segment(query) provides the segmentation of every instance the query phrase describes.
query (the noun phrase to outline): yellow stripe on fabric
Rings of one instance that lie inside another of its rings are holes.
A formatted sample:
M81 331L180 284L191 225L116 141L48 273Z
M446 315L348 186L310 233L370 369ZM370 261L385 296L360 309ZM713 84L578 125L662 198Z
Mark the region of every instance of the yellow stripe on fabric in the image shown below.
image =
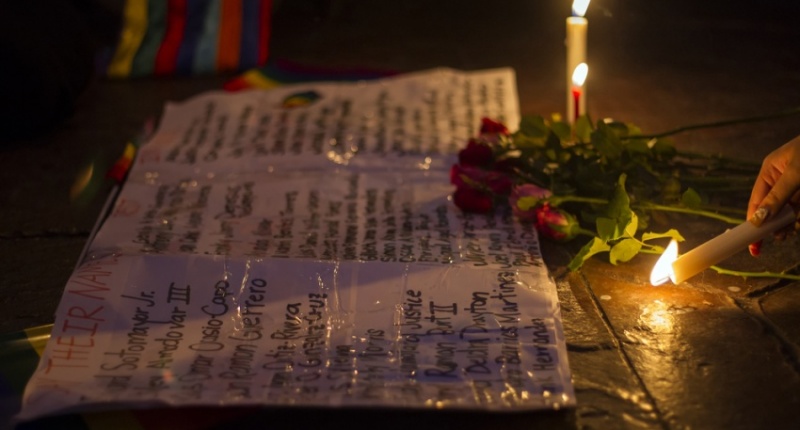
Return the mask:
M32 349L36 352L39 357L41 357L48 341L53 327L52 324L44 325L26 329L24 331Z
M113 411L86 413L80 414L85 423L90 430L104 430L108 429L121 430L144 430L144 428L139 422L134 414L129 411L119 410L121 411Z
M251 69L243 74L242 77L249 85L250 88L267 89L274 88L282 85L282 83L276 80L270 78L264 75L257 70Z
M130 75L133 60L141 44L147 29L147 0L126 0L124 8L123 26L117 46L117 48L108 67L107 72L109 77L124 78Z
M131 160L133 159L136 153L136 146L131 142L127 142L123 153L123 157L126 159Z

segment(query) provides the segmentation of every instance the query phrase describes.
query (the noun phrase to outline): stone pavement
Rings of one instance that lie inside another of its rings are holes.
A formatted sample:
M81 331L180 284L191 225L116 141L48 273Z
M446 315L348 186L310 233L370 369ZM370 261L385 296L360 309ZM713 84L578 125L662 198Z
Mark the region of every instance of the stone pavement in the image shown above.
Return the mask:
M554 414L479 415L363 412L358 419L339 411L275 412L266 419L303 419L321 427L359 427L380 420L382 426L529 428L787 429L800 427L800 284L766 279L742 279L707 271L678 286L649 287L648 278L655 257L641 257L615 267L601 259L592 259L580 272L570 273L563 268L580 244L544 244L543 254L558 285L578 408ZM589 11L589 62L588 101L590 115L632 122L655 133L688 124L764 114L800 106L800 29L794 21L800 5L790 0L728 1L654 0L650 1L592 0ZM432 1L376 2L351 0L328 2L306 1L281 2L272 42L272 57L327 67L370 67L403 72L441 66L470 69L510 66L516 69L522 114L546 114L563 111L564 19L569 12L569 1ZM165 100L180 100L204 90L219 88L227 77L111 82L96 80L80 99L74 117L50 135L4 147L0 153L0 316L0 334L51 322L64 285L111 188L103 185L92 196L76 202L69 199L70 184L89 165L102 172L121 154L123 144L150 117L159 113ZM679 148L755 161L800 132L800 116L686 133L674 137ZM759 260L740 253L723 263L725 267L749 271L794 269L800 260L797 238L768 246ZM684 217L669 219L688 238L685 250L723 231L726 226ZM240 427L256 427L259 423L245 420Z

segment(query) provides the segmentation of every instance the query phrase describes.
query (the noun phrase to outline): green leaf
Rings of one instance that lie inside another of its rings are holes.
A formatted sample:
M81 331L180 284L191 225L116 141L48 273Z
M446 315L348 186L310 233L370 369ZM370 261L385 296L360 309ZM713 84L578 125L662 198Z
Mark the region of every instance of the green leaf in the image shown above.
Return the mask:
M619 177L609 204L607 213L610 218L620 221L624 221L625 226L630 219L632 212L630 208L630 199L625 189L625 183L627 176L624 172Z
M519 132L531 138L541 137L541 138L545 137L550 133L543 117L539 116L523 116L520 122Z
M681 203L688 208L695 209L699 208L702 203L702 200L699 194L692 188L688 188L683 194L681 199Z
M647 232L643 233L642 237L642 241L645 242L656 239L663 238L667 237L675 240L681 242L685 240L679 232L675 229L671 229L667 231L662 233Z
M574 126L575 132L575 137L577 141L582 142L589 142L591 137L592 130L592 126L591 121L588 116L584 115L579 117Z
M663 158L671 158L677 155L677 151L670 139L660 138L655 141L651 148L654 154Z
M554 122L551 124L551 128L554 134L562 141L567 141L571 140L571 128L569 124L564 122Z
M675 202L679 200L681 186L681 182L677 178L673 177L668 177L663 183L661 187L661 194L665 201L670 202Z
M574 271L580 268L584 263L586 261L594 255L603 252L609 251L611 248L606 242L599 238L595 237L591 241L584 245L575 257L571 261L568 265L569 270Z
M607 126L609 130L613 132L617 136L627 136L629 133L629 127L626 123L617 121L612 121L608 122L603 119L602 123Z
M625 235L629 237L635 237L638 227L638 217L635 212L631 211L630 216L631 214L630 220L624 229Z
M523 134L519 133L514 136L514 145L516 148L523 149L527 150L531 148L540 148L544 147L545 143L545 137L533 137Z
M609 260L614 266L619 262L626 262L628 261L638 254L641 248L641 243L633 239L623 239L612 247L609 254Z
M601 121L600 121L596 130L591 135L591 143L602 156L610 160L619 159L623 151L623 146L621 141L619 138L608 125Z
M625 150L630 154L643 155L647 155L650 153L650 149L648 146L646 141L639 139L631 140L626 142L625 146Z
M643 133L642 132L641 128L635 125L630 123L626 123L626 124L628 131L628 136L633 136L640 135Z
M596 227L598 235L601 239L606 240L616 240L619 236L619 232L617 229L617 223L615 219L604 217L598 217L596 220Z
M638 218L634 212L630 209L630 200L625 188L626 174L621 174L615 187L614 193L607 209L607 216L596 218L596 225L598 236L604 240L615 240L625 236L630 237L634 237L638 227Z
M532 208L536 206L542 199L536 197L530 196L520 197L517 201L517 208L523 211L527 211Z

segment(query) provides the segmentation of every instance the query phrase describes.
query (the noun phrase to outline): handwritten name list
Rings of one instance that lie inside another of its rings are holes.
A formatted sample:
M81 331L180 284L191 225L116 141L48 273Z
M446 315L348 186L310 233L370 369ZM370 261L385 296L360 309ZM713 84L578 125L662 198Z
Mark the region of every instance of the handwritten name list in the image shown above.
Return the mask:
M517 119L513 74L505 70L466 73L438 70L369 83L329 84L232 95L213 93L168 108L158 132L144 145L129 178L83 261L67 283L52 334L39 366L26 391L21 419L96 407L141 407L151 405L288 405L326 407L367 406L501 410L553 409L574 404L555 288L543 264L535 229L516 222L508 213L480 216L461 213L451 204L448 171L454 153L474 131L482 115ZM301 97L307 105L286 104L291 97Z

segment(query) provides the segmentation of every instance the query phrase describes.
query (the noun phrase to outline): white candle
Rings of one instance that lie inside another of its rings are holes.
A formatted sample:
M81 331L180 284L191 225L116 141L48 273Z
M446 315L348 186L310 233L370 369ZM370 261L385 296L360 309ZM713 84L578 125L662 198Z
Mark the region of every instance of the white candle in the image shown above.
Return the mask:
M744 249L750 244L758 241L789 225L795 221L795 214L792 208L788 204L775 216L765 221L758 228L749 222L745 222L734 228L727 231L677 258L677 244L673 241L656 264L651 275L651 284L658 285L670 280L676 285L690 278L698 273Z
M584 16L588 7L590 0L573 0L572 10L574 15L566 19L566 25L567 30L566 37L567 58L566 67L567 117L571 123L573 120L573 113L575 109L572 91L572 73L579 64L586 62L586 37L588 25L588 21ZM579 112L585 112L585 87L582 91L583 96L580 101L578 108Z

